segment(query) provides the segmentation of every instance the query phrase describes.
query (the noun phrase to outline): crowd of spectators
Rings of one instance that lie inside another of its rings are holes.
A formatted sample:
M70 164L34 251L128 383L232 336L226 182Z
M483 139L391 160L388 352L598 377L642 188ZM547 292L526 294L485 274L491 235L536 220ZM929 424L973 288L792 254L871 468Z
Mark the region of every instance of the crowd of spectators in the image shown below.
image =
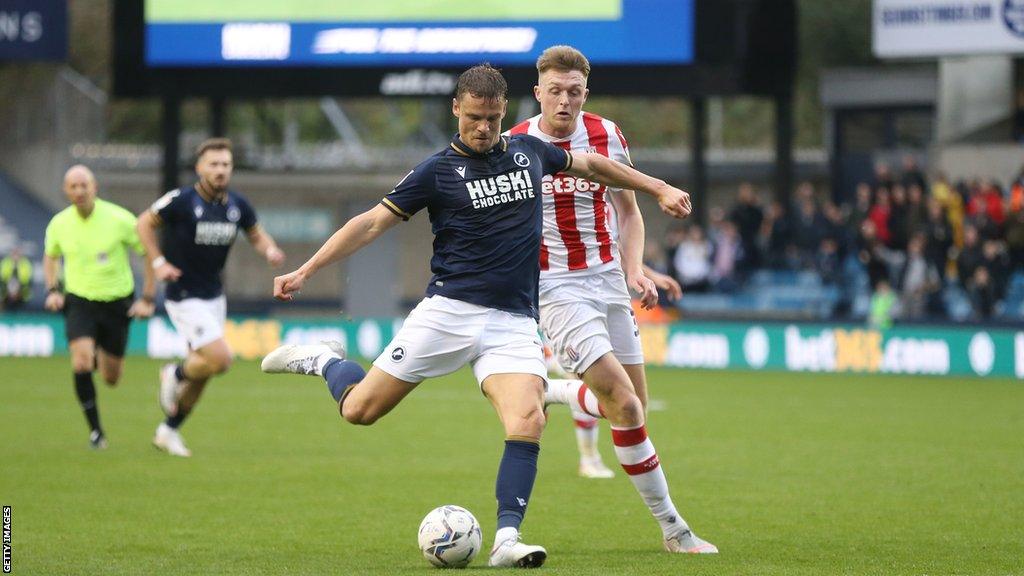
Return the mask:
M859 183L852 200L838 205L806 182L797 187L788 206L778 201L763 202L754 185L740 184L734 205L729 209L711 209L707 231L694 223L670 232L666 240L666 266L688 292L732 292L743 287L752 272L762 269L816 271L824 284L848 289L853 274L867 275L872 296L870 317L883 326L894 316L907 320L945 316L947 311L942 294L951 285L969 300L974 319L988 319L999 312L1013 272L1024 271L1024 173L1006 189L994 180L981 179L952 182L940 174L929 182L913 157L904 158L897 174L887 163L877 164L873 181ZM848 300L838 303L840 307L850 305Z

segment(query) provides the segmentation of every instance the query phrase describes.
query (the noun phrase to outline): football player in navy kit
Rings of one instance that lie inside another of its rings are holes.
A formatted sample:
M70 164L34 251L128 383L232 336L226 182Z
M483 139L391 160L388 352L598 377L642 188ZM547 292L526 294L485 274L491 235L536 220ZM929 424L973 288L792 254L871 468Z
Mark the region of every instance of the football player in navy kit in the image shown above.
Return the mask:
M338 345L285 345L270 353L261 364L264 372L314 374L324 377L345 421L368 426L390 411L425 378L448 374L468 364L504 426L507 440L497 476L498 528L488 564L495 566L537 567L547 558L544 548L519 542L519 531L535 479L540 437L544 426L543 395L547 371L538 334L537 318L539 259L542 224L541 180L545 175L564 172L609 185L641 191L656 197L663 212L683 218L691 211L687 193L600 155L566 151L528 135L501 137L501 123L506 111L506 82L499 72L487 64L471 68L460 76L452 106L460 129L450 146L418 165L375 207L344 224L300 269L274 279L274 296L288 302L317 271L356 252L390 228L426 207L434 233L431 279L423 299L366 374L357 363L347 360Z
M276 267L284 261L284 254L270 235L258 225L255 211L243 196L228 187L233 169L231 141L223 138L213 138L202 143L197 150L196 172L199 177L197 184L168 192L139 216L137 229L158 279L167 282L165 307L176 329L188 342L189 354L183 362L164 366L160 375L160 404L167 417L158 427L153 441L154 445L172 455L187 457L191 455L177 430L195 405L210 378L227 370L232 362L232 354L224 338L226 307L221 275L228 254L239 230L243 231L255 250L266 258L269 265Z

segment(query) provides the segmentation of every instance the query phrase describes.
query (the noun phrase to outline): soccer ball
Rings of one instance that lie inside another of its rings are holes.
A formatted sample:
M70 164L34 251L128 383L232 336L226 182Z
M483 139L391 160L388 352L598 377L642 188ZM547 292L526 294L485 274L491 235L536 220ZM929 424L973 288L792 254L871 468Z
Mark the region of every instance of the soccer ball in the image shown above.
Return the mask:
M445 505L430 511L423 520L419 528L418 539L419 546L425 558L436 567L445 568L464 568L470 563L480 550L482 539L481 527L473 514L464 508L453 505Z

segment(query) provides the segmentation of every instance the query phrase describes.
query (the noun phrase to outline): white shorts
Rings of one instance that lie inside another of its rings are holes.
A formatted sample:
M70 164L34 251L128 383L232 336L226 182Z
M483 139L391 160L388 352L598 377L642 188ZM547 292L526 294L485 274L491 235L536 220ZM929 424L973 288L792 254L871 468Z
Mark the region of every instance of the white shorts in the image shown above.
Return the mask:
M374 362L374 366L403 381L414 383L453 372L467 364L471 365L478 383L482 384L487 377L494 374L514 373L533 374L545 379L547 373L536 321L529 317L435 295L421 301L408 317L392 341Z
M640 364L644 362L638 327L623 273L618 267L598 274L541 279L539 296L541 329L556 358L565 370L571 373L582 374L602 356L610 351L624 365Z
M226 298L222 295L212 299L187 298L180 301L165 301L165 307L172 323L179 334L185 338L192 350L197 350L224 337L224 325L226 321Z

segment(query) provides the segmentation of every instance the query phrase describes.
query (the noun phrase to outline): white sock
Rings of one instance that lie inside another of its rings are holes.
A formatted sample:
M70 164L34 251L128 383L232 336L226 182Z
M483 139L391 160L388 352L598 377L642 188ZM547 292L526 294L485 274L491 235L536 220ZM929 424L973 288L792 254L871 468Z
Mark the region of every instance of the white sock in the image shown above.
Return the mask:
M315 371L318 376L322 377L324 376L323 371L329 360L334 359L341 359L333 350L329 349L317 356L315 363Z
M670 497L666 478L653 445L647 435L645 425L633 428L620 428L612 427L612 436L616 454L620 463L662 529L663 533L666 537L689 527L685 521L679 514Z
M597 398L581 380L559 379L549 379L545 399L545 403L564 404L570 406L570 409L576 412L581 412L595 418L603 417Z
M575 424L575 433L579 452L582 460L586 459L591 462L600 461L601 458L598 449L598 440L599 434L598 419L579 411L573 411L572 414Z
M518 539L519 533L518 529L511 527L506 527L497 530L495 534L494 547L492 548L496 548L505 541L512 539L513 540Z

